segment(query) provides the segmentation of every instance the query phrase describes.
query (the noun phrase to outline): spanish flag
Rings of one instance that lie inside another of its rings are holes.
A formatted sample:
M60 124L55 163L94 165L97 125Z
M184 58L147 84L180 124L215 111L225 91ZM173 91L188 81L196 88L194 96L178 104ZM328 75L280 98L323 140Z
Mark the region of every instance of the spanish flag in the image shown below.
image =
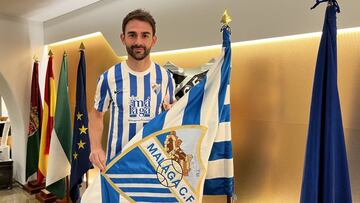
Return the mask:
M46 73L45 80L44 103L43 116L41 131L41 136L39 156L38 175L38 182L40 183L44 182L44 179L47 173L47 167L50 144L51 133L53 129L54 122L55 106L56 97L55 90L55 84L52 66L53 60L52 54L50 50L49 54L49 58Z

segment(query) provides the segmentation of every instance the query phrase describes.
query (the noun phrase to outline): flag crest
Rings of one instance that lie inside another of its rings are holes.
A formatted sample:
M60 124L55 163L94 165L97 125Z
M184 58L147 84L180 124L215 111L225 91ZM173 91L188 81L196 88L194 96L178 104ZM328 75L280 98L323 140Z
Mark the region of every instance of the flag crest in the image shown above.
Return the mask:
M204 177L205 173L205 164L200 155L200 147L207 130L207 128L199 125L188 125L170 128L158 131L134 144L121 154L110 162L103 176L106 180L121 196L129 201L147 201L176 202L197 202L200 196L199 192L200 184L199 177Z

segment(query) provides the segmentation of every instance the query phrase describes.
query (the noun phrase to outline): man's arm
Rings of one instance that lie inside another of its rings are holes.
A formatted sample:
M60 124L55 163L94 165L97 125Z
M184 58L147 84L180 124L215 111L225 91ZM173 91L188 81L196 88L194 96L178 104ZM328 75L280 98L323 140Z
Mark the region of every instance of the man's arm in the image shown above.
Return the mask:
M102 171L105 169L105 164L106 158L104 150L102 148L102 142L103 122L104 112L99 112L95 109L94 109L90 112L89 117L89 130L90 140L91 152L89 158L92 163Z
M163 106L164 110L169 110L177 101L175 97L175 90L176 84L171 72L167 70L168 79L167 90L166 94L163 100Z
M163 103L163 107L165 111L170 109L177 101L176 99L173 99L173 103L170 104L169 101L168 96L169 98L168 94L167 96L165 96Z

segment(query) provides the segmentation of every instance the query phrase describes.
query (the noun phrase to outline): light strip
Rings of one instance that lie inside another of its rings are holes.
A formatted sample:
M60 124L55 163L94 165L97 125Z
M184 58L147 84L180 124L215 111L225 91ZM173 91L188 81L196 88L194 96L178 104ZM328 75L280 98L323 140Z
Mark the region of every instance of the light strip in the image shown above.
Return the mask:
M279 41L292 40L308 38L315 37L320 37L322 32L312 32L314 33L309 33L294 35L278 37L267 38L263 39L252 40L232 43L232 46L242 46L259 44L264 43L275 42ZM153 56L165 54L174 54L188 52L203 51L201 50L216 49L221 48L221 44L216 44L218 45L214 45L192 48L181 49L175 50L164 51L154 52L150 54ZM100 32L96 32L90 34L77 37L57 42L47 45L50 46L55 46L72 42L80 40L98 36L103 34ZM360 32L360 27L354 27L352 28L338 29L338 34L342 34L354 32Z
M322 32L312 32L314 33L309 33L293 35L288 36L276 37L261 39L238 42L236 42L232 43L232 46L240 46L253 45L257 44L273 42L289 40L304 39L304 38L319 37L321 36ZM206 50L210 49L221 48L221 44L216 45L206 46L201 47L191 48L182 49L166 51L162 51L151 53L153 56L165 54L174 54L188 52L192 52ZM337 30L338 34L342 34L356 32L360 32L360 27L353 27L355 28L351 28L339 29Z
M151 56L153 56L165 54L172 54L188 52L192 52L206 50L210 49L221 48L221 46L219 43L218 45L214 45L199 47L193 48L189 48L174 50L165 51L153 52L152 51Z
M49 44L48 46L56 46L72 42L86 39L93 37L99 36L103 34L100 32L94 32L96 33L86 34L88 35L83 35L78 37L72 38L65 40Z

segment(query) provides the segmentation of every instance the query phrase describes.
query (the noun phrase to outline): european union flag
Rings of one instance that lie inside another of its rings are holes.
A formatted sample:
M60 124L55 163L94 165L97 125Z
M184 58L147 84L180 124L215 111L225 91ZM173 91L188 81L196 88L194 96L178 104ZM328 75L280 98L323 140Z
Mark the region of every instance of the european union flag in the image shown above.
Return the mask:
M339 12L339 7L335 0L330 0L327 8L326 13L322 36L318 53L313 89L307 145L301 195L301 202L304 203L341 203L347 203L352 202L350 183L349 177L345 144L337 82L337 47L336 38L337 34L336 27L336 12ZM316 5L322 2L318 0Z
M86 67L84 51L82 49L80 52L80 59L78 67L77 79L76 96L76 103L74 115L73 141L72 152L71 176L70 179L70 196L73 202L77 202L79 198L79 186L82 182L82 178L85 173L92 167L92 165L89 159L90 149L90 143L88 131L88 117L86 101Z

